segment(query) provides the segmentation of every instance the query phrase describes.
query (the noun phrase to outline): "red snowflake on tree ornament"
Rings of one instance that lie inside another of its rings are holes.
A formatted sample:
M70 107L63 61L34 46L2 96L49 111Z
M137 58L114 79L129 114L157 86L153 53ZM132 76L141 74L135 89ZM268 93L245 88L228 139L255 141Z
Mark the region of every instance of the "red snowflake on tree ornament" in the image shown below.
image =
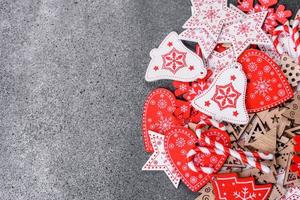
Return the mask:
M181 52L173 48L170 52L164 55L162 55L163 60L163 64L162 68L169 70L174 74L180 69L187 66L186 63L186 54L185 52Z
M288 18L292 16L292 12L289 10L285 10L285 6L283 5L279 5L276 10L273 8L278 2L278 0L259 0L259 3L254 5L254 0L238 0L238 7L243 11L246 13L256 13L264 11L268 11L268 14L264 23L263 28L266 32L271 34L276 27L280 24L285 24L288 19Z
M236 106L237 100L241 94L233 87L232 83L229 83L228 85L222 86L217 85L215 93L212 99L213 101L217 103L220 109L220 110L224 110L226 108L235 108Z

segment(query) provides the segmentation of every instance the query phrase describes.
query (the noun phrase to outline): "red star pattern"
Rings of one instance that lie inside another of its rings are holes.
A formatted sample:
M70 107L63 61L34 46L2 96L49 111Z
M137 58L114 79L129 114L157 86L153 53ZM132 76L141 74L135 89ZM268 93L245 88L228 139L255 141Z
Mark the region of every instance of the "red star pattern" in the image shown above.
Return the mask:
M174 75L180 69L187 66L186 63L186 54L188 53L178 51L174 47L170 52L164 55L162 55L163 60L163 64L162 68L171 71Z
M205 101L205 106L208 107L210 106L210 102L209 101Z
M217 84L215 93L212 99L215 103L216 102L220 109L220 110L224 110L226 108L236 108L236 104L238 99L241 94L237 91L235 89L232 84L233 83L231 83L224 86L220 86L218 85Z
M168 44L166 44L170 47L174 45L173 44L172 42L168 42Z
M234 75L232 75L231 78L232 81L235 81L236 80L236 76Z
M190 66L189 69L191 71L192 71L196 68L194 66Z
M236 111L234 111L233 114L233 116L237 117L239 113Z
M158 66L154 66L154 68L152 68L156 71L160 69L159 68Z

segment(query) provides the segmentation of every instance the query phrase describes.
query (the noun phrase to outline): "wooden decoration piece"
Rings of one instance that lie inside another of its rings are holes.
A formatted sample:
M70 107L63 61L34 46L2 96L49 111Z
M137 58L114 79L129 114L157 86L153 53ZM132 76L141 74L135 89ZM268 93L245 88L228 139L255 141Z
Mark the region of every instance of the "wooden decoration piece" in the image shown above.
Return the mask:
M286 190L282 186L278 184L274 184L270 195L269 198L269 200L277 200L283 196L286 192Z
M258 151L267 152L275 152L276 150L276 141L277 133L276 129L271 129L271 130L264 134L265 135L260 136L253 142L248 145L250 146L258 150Z
M295 120L293 121L297 124L300 124L300 92L298 92L294 98L293 102L291 102L291 103L287 105L288 109L287 111L283 113L283 117L284 116L290 119Z
M286 53L282 55L281 62L282 71L283 71L291 86L296 87L300 81L300 65L292 58L287 54Z
M199 191L200 195L201 196L199 196L194 200L204 200L215 199L214 193L213 192L212 185L213 184L209 183L205 186Z

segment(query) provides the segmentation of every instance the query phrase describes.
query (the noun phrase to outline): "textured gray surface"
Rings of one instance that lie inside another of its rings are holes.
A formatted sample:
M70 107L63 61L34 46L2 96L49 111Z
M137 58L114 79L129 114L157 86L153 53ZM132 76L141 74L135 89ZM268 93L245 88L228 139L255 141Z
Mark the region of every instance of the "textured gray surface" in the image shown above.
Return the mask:
M145 83L143 78L149 59L149 51L157 45L171 30L180 31L181 26L190 15L189 0L83 0L0 0L0 46L1 50L0 57L0 200L64 200L99 199L103 200L118 199L192 199L197 196L188 190L182 183L176 191L163 172L142 172L141 168L150 156L143 152L141 136L141 117L143 101L150 90L159 86L167 86L169 82ZM297 8L297 0L289 0L290 8Z

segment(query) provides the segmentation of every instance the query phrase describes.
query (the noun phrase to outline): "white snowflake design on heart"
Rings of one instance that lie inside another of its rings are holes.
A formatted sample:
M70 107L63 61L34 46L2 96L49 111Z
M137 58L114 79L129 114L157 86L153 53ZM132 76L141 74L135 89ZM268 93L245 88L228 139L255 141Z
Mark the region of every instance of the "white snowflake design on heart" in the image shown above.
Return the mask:
M271 84L271 80L263 80L261 76L260 79L257 81L253 83L255 87L255 94L258 94L264 96L270 92L271 90L272 92Z
M180 148L182 148L185 144L186 143L184 139L182 138L178 138L176 141L176 146Z
M174 125L172 121L172 118L170 117L161 117L157 124L155 125L159 127L160 132L164 132L172 128Z

